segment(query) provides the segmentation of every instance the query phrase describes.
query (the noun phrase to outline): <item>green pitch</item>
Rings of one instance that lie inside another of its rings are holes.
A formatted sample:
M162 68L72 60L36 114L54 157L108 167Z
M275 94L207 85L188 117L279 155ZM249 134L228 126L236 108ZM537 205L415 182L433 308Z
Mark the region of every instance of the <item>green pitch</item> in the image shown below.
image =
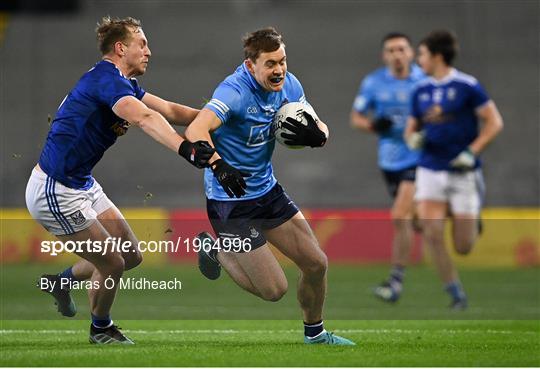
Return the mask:
M81 321L4 321L1 334L2 352L0 363L4 366L367 366L540 366L540 336L538 322L526 321L329 321L328 326L338 333L356 341L358 345L354 347L309 346L302 343L302 334L297 321L122 321L128 335L137 342L134 347L100 347L92 346L86 342L88 323Z
M504 270L462 270L461 274L470 298L470 308L464 312L449 312L446 307L448 300L432 270L426 267L416 267L408 269L403 299L395 305L384 304L371 296L370 288L386 276L387 267L361 266L330 266L325 328L358 342L356 347L329 347L304 345L301 321L295 297L296 271L288 267L289 292L281 301L274 303L260 301L237 288L227 276L213 283L203 279L192 264L154 268L144 267L129 273L129 277L145 276L156 280L177 277L182 281L182 291L120 291L112 317L137 344L133 347L97 347L87 343L89 313L84 290L74 292L79 311L76 319L59 319L50 297L37 291L34 286L35 280L41 273L58 271L60 266L19 265L0 267L0 365L5 366L540 366L540 269Z

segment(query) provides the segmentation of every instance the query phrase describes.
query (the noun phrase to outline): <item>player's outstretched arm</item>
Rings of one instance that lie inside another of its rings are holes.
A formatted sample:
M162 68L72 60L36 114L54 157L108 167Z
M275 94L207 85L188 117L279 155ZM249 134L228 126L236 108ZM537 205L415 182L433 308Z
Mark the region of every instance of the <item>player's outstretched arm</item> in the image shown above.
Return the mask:
M127 96L120 99L113 107L113 112L119 117L134 125L138 126L146 133L158 142L181 155L191 164L199 168L205 167L215 151L208 143L203 141L191 142L180 136L170 125L160 113L147 107L144 103L131 96Z
M146 92L141 101L148 107L162 114L169 123L181 126L188 126L195 118L199 112L199 110L180 104L165 100L157 96Z
M208 109L202 109L200 112L187 128L185 132L186 138L192 141L198 141L200 140L209 142L213 146L214 146L211 138L210 133L218 128L222 124L221 121L214 112ZM219 154L216 152L210 161L212 162L220 158Z
M223 160L216 151L210 161L210 165L215 177L229 197L234 197L239 198L245 195L247 186L244 178L249 177L250 173L245 173L233 167ZM210 132L215 130L222 124L221 121L214 112L208 109L202 109L194 121L190 124L186 130L186 137L191 140L201 140L209 142L213 144L211 139Z
M494 102L490 100L476 111L477 117L484 123L477 138L472 142L469 148L474 155L478 155L501 131L503 128L503 120Z

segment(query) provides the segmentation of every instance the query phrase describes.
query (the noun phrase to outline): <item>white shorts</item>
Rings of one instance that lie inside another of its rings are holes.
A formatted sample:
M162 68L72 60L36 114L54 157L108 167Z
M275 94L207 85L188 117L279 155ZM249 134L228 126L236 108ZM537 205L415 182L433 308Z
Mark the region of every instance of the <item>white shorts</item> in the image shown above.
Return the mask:
M429 200L445 202L449 204L450 209L453 214L466 214L475 216L479 215L482 206L484 190L484 184L481 169L464 172L436 171L418 166L416 174L416 187L415 200L419 201L424 200Z
M68 235L85 229L91 226L96 220L98 215L110 208L113 204L103 191L98 182L94 180L92 187L87 190L79 190L70 188L63 185L40 170L34 168L27 185L26 192L26 201L27 207L32 217L38 221L46 230L55 235Z

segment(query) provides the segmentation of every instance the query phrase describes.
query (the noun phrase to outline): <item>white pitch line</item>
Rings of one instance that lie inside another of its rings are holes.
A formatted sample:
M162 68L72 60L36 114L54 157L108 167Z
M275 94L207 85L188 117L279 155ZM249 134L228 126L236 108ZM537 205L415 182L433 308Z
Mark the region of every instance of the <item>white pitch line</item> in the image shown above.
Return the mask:
M485 330L481 330L465 329L461 330L445 329L436 330L404 329L336 329L332 332L341 333L385 334L414 334L433 333L456 334L498 334L503 335L518 334L539 335L540 331L520 331L498 330L489 329ZM202 330L123 330L127 333L144 334L251 334L294 333L301 333L301 331L293 329L285 330L235 330L231 329L221 330L204 329ZM17 329L11 330L0 330L0 334L24 334L28 333L41 334L79 334L87 332L87 330L31 330Z

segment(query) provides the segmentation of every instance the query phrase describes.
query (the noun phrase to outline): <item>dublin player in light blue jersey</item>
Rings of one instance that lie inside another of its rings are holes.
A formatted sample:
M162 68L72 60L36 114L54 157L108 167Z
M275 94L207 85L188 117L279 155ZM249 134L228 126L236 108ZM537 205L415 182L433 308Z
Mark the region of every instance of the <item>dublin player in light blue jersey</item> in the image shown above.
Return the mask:
M483 184L479 156L486 146L496 137L503 127L502 119L496 106L476 79L452 67L458 49L456 37L450 31L434 31L421 41L419 48L418 61L423 70L430 78L418 85L413 94L411 105L411 113L406 130L406 139L410 147L421 149L416 181L416 198L418 202L418 211L423 224L423 242L432 249L433 259L442 280L452 300L450 306L455 309L463 309L467 307L467 298L444 244L444 229L446 216L450 213L453 221L452 233L454 249L459 254L466 255L471 251L478 234L478 221L482 204Z
M243 39L245 61L217 87L211 100L203 109L186 131L187 139L213 142L217 152L211 160L211 169L206 169L205 178L208 217L218 237L216 242L207 232L198 236L201 241L210 240L213 245L218 241L223 245L239 240L250 247L250 251L237 252L199 252L199 266L204 275L211 279L219 278L221 265L241 288L267 301L278 301L286 292L289 285L282 269L269 247L269 242L295 263L302 272L297 293L304 319L304 342L337 345L354 345L351 341L324 330L322 315L326 286L327 260L305 218L274 177L271 160L275 142L271 126L275 114L282 105L289 102L307 102L301 84L287 69L285 46L279 33L272 27L250 33ZM321 148L329 137L327 125L306 113L307 126L291 118L284 124L292 131L287 144Z
M38 286L55 298L59 312L66 316L75 316L76 310L69 293L69 285L90 279L92 288L88 289L92 319L90 327L90 342L100 344L120 343L133 344L131 340L123 335L111 319L110 313L120 278L124 271L135 267L142 262L142 256L136 246L138 242L133 232L118 209L105 194L99 184L92 175L92 170L110 146L114 144L118 137L125 134L130 125L137 126L158 142L182 156L197 168L204 168L215 151L206 141L192 143L177 134L170 124L187 125L196 117L198 110L164 100L143 90L133 77L144 74L151 54L148 43L139 21L132 18L116 19L105 17L96 29L99 48L102 54L102 60L84 74L62 102L53 121L37 165L33 170L26 189L26 201L30 214L45 228L62 242L79 241L103 242L114 237L131 242L132 247L128 252L108 251L93 252L85 248L76 252L82 259L58 275L43 275Z
M385 301L396 302L401 295L405 268L409 261L413 232L414 198L414 181L419 152L408 148L403 138L403 134L410 108L410 96L415 84L425 76L419 67L413 63L414 54L409 37L403 33L393 32L386 35L382 41L382 58L386 66L378 69L364 78L354 102L350 119L353 127L377 134L379 138L378 163L381 169L390 194L394 200L391 212L394 229L394 238L392 248L392 267L388 279L374 289L375 295Z

